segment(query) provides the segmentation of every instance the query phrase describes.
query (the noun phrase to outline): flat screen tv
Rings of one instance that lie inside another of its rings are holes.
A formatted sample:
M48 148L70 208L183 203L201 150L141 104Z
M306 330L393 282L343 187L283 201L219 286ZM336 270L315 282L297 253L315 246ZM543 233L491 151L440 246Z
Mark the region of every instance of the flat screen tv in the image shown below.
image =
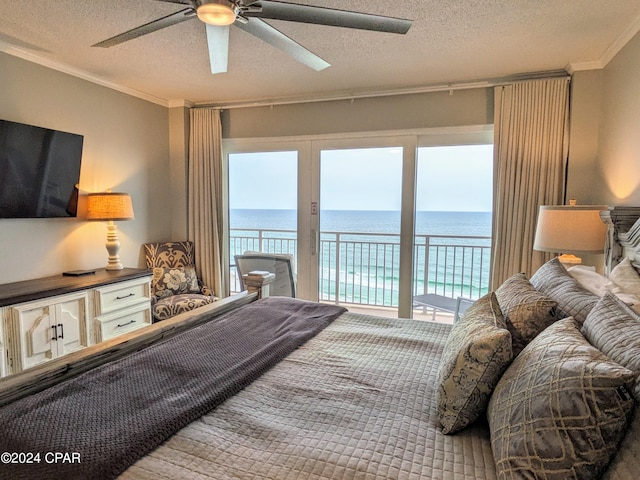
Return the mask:
M0 218L32 218L75 217L77 213L77 200L83 142L84 136L0 119Z

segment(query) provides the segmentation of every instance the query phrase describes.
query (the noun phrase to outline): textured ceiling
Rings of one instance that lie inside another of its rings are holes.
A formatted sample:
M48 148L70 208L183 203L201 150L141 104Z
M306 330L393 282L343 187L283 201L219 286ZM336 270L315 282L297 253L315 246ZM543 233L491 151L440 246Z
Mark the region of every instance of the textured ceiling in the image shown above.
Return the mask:
M416 0L287 0L291 2L413 19L414 23L407 35L400 35L287 22L269 21L277 28L332 64L327 70L316 72L298 63L283 53L236 28L231 28L228 74L210 75L204 25L196 18L108 49L90 48L92 44L180 9L180 5L150 0L2 0L0 4L0 50L48 65L157 98L159 102L183 99L196 103L225 103L289 98L356 94L504 77L516 74L562 69L570 65L601 67L608 53L638 30L640 15L640 2L636 0Z

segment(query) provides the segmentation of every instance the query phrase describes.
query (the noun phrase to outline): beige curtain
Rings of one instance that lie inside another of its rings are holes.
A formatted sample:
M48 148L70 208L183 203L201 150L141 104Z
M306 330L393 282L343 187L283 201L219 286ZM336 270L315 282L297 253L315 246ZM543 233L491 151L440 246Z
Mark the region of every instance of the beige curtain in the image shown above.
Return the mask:
M211 288L218 297L226 296L226 288L224 281L222 258L223 245L222 184L223 175L222 166L222 132L219 110L211 108L192 108L190 112L190 128L188 182L188 237L194 242L196 250L196 267L204 283Z
M550 255L533 251L537 214L539 205L563 204L568 140L569 79L561 78L521 82L495 88L494 132L494 212L492 234L492 253L491 288L495 289L507 278L515 273L523 272L530 276Z

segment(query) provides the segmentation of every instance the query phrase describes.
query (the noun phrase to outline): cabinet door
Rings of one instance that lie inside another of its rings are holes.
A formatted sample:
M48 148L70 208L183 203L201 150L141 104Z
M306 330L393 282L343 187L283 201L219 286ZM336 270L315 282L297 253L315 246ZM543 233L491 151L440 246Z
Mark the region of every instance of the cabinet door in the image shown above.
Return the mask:
M67 354L86 347L88 338L86 326L87 310L87 298L84 296L55 304L55 322L57 338L56 345L56 356Z
M13 323L17 328L19 341L14 346L15 351L12 355L13 361L13 372L15 373L45 362L62 355L78 350L87 346L88 338L87 324L88 314L88 293L82 292L58 297L53 297L23 304L12 307L13 315Z
M53 340L56 336L52 324L52 306L34 306L34 308L20 310L18 314L18 319L20 326L22 341L22 368L29 368L49 360L57 354L57 343Z

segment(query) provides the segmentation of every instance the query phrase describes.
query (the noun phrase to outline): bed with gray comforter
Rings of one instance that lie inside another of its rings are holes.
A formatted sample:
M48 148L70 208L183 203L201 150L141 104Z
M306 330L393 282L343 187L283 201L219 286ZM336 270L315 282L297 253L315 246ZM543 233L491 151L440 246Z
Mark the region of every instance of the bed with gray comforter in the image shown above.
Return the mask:
M0 465L0 478L247 479L405 479L586 478L632 479L640 469L640 421L637 411L640 364L640 317L610 295L598 298L581 289L552 263L530 280L517 276L473 305L456 325L343 313L331 305L307 311L307 321L296 314L312 304L294 299L265 299L246 306L167 341L1 408L0 450L34 451L83 449L81 465ZM83 420L72 413L91 397L98 407L87 410ZM541 324L538 332L531 336L534 322ZM116 405L108 397L126 397ZM138 372L131 383L128 372ZM186 367L194 362L196 373ZM260 361L266 354L273 362Z

